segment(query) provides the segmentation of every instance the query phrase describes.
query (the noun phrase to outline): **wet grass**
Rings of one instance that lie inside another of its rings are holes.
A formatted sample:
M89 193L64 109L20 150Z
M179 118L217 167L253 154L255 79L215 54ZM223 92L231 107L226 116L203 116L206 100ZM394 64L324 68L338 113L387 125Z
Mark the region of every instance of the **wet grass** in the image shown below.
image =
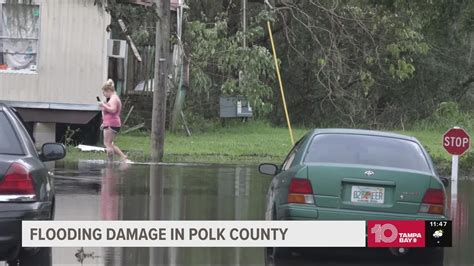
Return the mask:
M281 127L275 127L263 122L235 123L227 127L219 127L205 133L197 133L190 137L183 134L174 134L168 133L165 138L165 151L164 162L202 162L225 163L248 163L273 162L280 163L292 147L287 128ZM441 168L445 168L449 166L450 155L442 148L442 136L446 129L418 129L420 130L394 131L403 134L413 136L421 141ZM142 132L118 136L117 145L127 152L132 160L139 161L148 161L150 152L149 134ZM103 159L107 156L103 153L82 153L69 146L67 160L88 159ZM298 128L294 130L295 141L311 129Z
M281 161L291 148L291 142L287 128L274 127L262 122L251 122L243 124L234 124L228 127L216 128L210 132L193 134L191 137L181 134L175 134L167 133L165 140L165 152L164 161L171 162L205 162L228 163L244 163L277 162ZM149 135L145 133L132 133L134 134L120 135L117 139L116 144L128 153L131 159L138 161L146 161L149 159L150 147ZM106 157L104 153L83 153L72 147L68 147L68 153L67 160L88 159L103 159ZM299 128L294 130L295 140L303 136L310 129L303 129Z

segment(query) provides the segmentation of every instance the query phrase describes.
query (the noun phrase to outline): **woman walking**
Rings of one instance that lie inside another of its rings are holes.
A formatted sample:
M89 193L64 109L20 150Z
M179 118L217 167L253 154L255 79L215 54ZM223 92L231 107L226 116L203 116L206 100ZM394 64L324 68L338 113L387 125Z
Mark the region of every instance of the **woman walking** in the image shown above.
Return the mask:
M102 88L103 95L106 97L107 101L105 103L100 101L99 105L102 111L102 115L103 121L101 128L103 131L103 136L104 142L109 160L113 160L114 154L120 156L121 160L125 162L131 162L123 152L114 144L114 140L116 136L119 132L121 127L121 122L120 115L122 107L121 101L119 97L115 92L114 82L110 78Z

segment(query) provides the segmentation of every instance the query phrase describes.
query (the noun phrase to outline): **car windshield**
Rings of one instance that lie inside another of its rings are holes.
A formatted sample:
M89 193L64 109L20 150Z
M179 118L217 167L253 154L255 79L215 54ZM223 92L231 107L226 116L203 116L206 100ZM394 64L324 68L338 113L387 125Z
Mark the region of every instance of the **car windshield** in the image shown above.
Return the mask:
M329 163L358 164L376 166L390 167L420 171L429 172L429 166L421 148L417 143L411 141L396 138L366 135L346 134L322 134L314 137L307 153L305 162L314 163Z
M0 111L0 154L18 155L22 155L24 154L22 149L18 138L10 122L4 113Z

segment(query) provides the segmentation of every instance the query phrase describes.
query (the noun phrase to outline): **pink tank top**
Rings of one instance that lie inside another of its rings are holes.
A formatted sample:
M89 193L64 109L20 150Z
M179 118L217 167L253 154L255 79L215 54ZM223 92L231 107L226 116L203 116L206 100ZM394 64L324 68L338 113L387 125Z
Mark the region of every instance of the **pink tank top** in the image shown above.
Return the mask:
M109 103L114 100L117 102L117 108L116 112L112 113L105 110L102 111L103 125L105 128L106 126L113 127L121 127L121 122L120 115L122 107L122 105L119 97L115 95L114 95L110 98Z

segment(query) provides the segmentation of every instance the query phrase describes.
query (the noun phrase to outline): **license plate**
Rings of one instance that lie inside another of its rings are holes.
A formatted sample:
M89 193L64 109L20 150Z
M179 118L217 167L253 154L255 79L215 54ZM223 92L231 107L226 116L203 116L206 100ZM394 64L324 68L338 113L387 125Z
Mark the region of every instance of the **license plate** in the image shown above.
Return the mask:
M351 195L351 202L358 203L368 203L383 204L384 202L384 188L382 187L378 187L358 186L352 186Z

